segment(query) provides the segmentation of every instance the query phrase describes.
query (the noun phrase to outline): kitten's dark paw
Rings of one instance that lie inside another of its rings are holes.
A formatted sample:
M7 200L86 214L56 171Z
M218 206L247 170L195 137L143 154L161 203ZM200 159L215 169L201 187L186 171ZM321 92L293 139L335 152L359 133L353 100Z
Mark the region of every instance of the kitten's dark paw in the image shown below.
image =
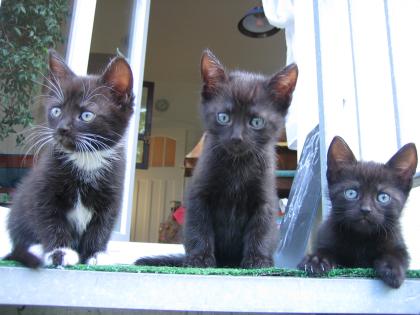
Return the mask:
M388 285L393 288L399 288L405 280L405 268L399 264L400 263L384 260L379 261L375 262L374 268L379 277Z
M301 261L297 267L298 269L303 270L309 274L312 275L320 275L324 274L328 272L333 268L335 268L335 265L330 259L314 254L310 255L308 255Z
M187 255L184 264L187 267L192 267L207 268L216 267L216 261L214 256L212 255L205 254L201 255Z
M247 257L243 259L240 265L241 268L249 269L256 268L266 268L273 267L274 265L273 259L268 257L252 256L254 257Z

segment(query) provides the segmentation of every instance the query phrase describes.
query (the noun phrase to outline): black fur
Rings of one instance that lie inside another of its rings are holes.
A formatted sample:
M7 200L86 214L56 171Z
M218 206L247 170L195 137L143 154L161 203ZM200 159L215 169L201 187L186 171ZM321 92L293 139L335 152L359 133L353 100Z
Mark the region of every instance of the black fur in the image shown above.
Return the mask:
M391 287L397 288L403 283L409 262L409 256L403 239L399 222L399 218L408 196L412 185L412 177L417 167L417 156L415 144L408 144L400 149L386 164L356 161L355 157L343 139L336 137L331 143L328 154L328 167L327 176L332 207L329 217L322 225L319 231L315 252L305 257L298 267L312 274L322 274L337 266L346 267L373 267L381 279ZM354 189L358 193L358 197L350 200L344 193L350 189ZM378 200L380 193L386 193L390 198L389 202L383 204Z
M186 255L184 260L161 257L139 259L136 264L140 265L159 264L181 265L197 267L238 267L249 268L268 267L274 265L272 256L276 243L276 235L275 214L277 209L274 171L275 159L275 144L278 139L297 79L297 65L291 65L270 78L258 74L236 71L228 73L210 51L205 51L202 58L201 66L203 81L201 112L206 133L203 151L199 159L186 195L186 219L184 231L184 244ZM258 117L263 119L265 123L262 129L251 128L251 120ZM220 113L229 115L231 121L227 124L221 124L217 118Z
M17 260L29 267L37 267L42 265L42 260L28 252L29 246L40 243L44 252L49 252L52 263L58 265L63 264L63 252L58 248L70 248L77 252L82 263L105 249L120 208L125 166L124 148L121 141L133 110L132 77L130 67L123 58L118 57L112 60L102 76L77 77L52 50L49 57L50 74L47 79L48 96L45 103L48 127L35 127L36 135L27 136L45 148L33 169L18 187L8 221L8 228L13 245L12 253L5 258ZM79 151L81 164L87 159L87 153L96 157L93 152L102 152L106 150L114 150L112 156L104 156L104 165L91 170L78 166L70 156ZM91 217L84 231L78 231L77 226L68 216L79 202L90 211ZM87 122L82 120L81 115L84 111L95 114L94 120ZM55 118L51 111L57 108L62 112Z

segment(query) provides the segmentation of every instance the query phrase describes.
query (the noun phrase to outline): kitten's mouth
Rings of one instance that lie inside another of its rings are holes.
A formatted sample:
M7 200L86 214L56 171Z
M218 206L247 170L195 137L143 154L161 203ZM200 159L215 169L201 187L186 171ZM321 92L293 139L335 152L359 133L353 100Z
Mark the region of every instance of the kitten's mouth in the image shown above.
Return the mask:
M226 151L231 155L238 157L246 155L249 151L248 149L241 147L233 147L235 146L227 148L226 147Z
M363 226L367 226L376 225L372 220L365 216L364 216L360 218L357 222L358 225Z
M230 155L237 157L245 155L250 152L250 148L243 144L233 144L229 143L224 145L225 151Z
M76 150L76 146L74 141L68 137L56 136L55 138L58 144L60 144L63 148L64 149L68 151L72 151L72 152Z

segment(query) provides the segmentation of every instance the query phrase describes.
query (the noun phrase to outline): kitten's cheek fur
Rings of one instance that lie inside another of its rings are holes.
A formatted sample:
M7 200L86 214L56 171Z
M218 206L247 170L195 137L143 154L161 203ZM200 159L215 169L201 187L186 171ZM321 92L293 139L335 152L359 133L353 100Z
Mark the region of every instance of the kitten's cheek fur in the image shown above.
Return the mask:
M68 266L75 265L80 262L79 261L79 256L77 252L69 248L57 248L45 254L44 264L48 266L48 265L61 266Z

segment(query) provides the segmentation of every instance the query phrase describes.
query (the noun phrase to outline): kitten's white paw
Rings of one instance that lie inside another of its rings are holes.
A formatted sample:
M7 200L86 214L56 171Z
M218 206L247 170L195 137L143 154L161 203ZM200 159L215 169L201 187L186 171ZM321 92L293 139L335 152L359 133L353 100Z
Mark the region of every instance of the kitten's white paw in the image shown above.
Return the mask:
M41 260L44 260L44 252L43 248L41 244L35 244L31 246L28 249L29 252L37 257Z
M86 263L89 265L110 265L115 264L115 262L113 258L108 254L104 252L99 252L95 254L95 255L88 259Z
M50 252L46 253L44 261L45 265L67 266L76 265L79 261L79 256L77 252L69 248L57 248Z

